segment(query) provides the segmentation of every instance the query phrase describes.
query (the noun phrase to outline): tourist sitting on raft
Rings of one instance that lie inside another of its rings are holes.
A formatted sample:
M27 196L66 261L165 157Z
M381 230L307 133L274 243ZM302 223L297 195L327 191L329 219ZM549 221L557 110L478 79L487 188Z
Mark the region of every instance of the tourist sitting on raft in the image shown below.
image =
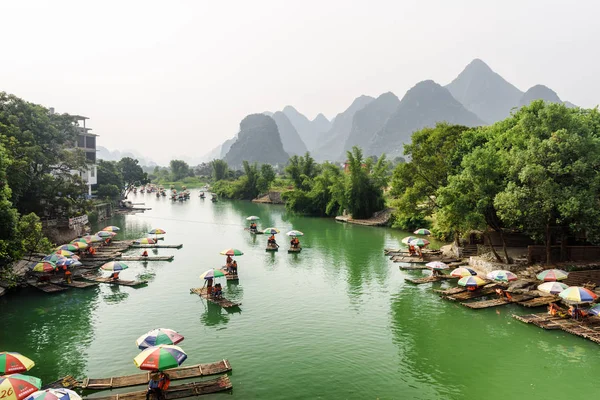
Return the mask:
M148 253L147 250L144 250L142 254L140 255L143 257L148 257Z
M250 232L256 233L257 231L257 224L254 222L251 223L249 228Z
M298 249L300 245L300 243L297 237L293 237L290 242L291 248Z
M275 238L276 237L272 234L268 239L268 245L277 245Z
M116 281L119 280L119 273L121 272L117 271L115 271L111 274L110 278L112 281Z
M561 318L565 318L569 315L560 307L556 304L551 302L548 306L548 314L552 316L557 316Z
M496 288L495 291L498 296L499 299L505 299L509 301L511 301L513 300L511 294L506 291L500 288Z
M586 312L582 309L578 308L577 305L571 305L568 310L567 312L570 317L576 320L581 321L585 319L589 316L587 312Z
M93 246L89 246L87 250L86 249L86 253L92 256L94 256L96 254L96 250Z
M207 293L209 296L212 295L213 289L213 279L211 278L206 278L207 289Z
M222 287L220 283L216 283L214 288L213 297L217 299L221 299L222 297Z
M229 254L226 259L226 266L228 270L230 268L233 261L232 257Z
M237 275L238 271L237 272L238 266L237 262L235 259L231 264L228 269L230 274L233 275Z

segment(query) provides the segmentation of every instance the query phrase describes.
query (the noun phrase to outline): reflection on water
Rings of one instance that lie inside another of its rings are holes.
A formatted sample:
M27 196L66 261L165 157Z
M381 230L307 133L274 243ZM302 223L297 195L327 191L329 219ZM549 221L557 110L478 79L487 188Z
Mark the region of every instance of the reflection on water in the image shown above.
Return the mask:
M213 326L221 324L226 324L230 321L230 316L224 311L222 307L218 305L211 302L205 301L204 304L204 311L201 315L200 319L203 324L207 326Z
M117 304L122 302L129 297L129 293L122 291L120 285L106 285L103 291L103 297L104 301L108 304Z

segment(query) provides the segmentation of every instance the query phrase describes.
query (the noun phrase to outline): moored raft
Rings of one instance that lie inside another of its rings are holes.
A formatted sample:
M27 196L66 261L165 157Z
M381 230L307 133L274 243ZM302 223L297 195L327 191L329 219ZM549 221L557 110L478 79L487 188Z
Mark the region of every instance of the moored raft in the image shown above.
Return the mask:
M91 287L95 287L99 285L99 283L95 282L86 282L74 280L73 279L71 283L67 283L63 280L64 281L59 281L53 282L54 284L68 288L72 287L74 288L83 289Z
M410 283L417 284L422 284L431 282L435 282L450 279L456 279L456 277L453 277L449 275L437 275L435 276L429 276L421 278L405 278L405 281Z
M29 285L47 293L54 293L63 291L68 289L65 287L63 287L53 283L47 282L37 282L29 281L28 283Z
M104 390L107 389L127 387L147 384L150 379L151 372L107 378L86 378L77 385L84 389ZM212 363L199 364L190 366L174 368L167 371L171 380L175 380L193 378L214 375L228 372L232 370L228 360L225 359Z
M560 329L566 332L592 341L596 343L600 344L600 318L596 317L590 317L584 322L574 320L570 318L562 318L558 316L551 316L546 313L542 314L513 315L513 318L528 324L533 324L545 330L556 330Z
M460 293L465 292L467 291L466 287L460 286L459 286L447 289L434 289L434 293L435 292L443 296L448 296Z
M145 285L149 282L145 280L133 280L135 281L127 280L123 280L119 279L117 280L113 280L109 277L100 277L88 275L82 275L83 278L94 282L111 284L116 285L128 286L132 287Z
M232 302L225 298L217 299L213 297L208 295L206 286L201 288L194 288L190 289L190 293L194 293L207 300L211 302L219 305L224 308L230 308L237 307L241 306L241 303L236 303Z
M551 303L556 302L561 299L557 296L549 295L550 296L546 296L536 297L532 299L524 301L519 302L519 306L520 305L527 307L538 307L547 305Z
M442 297L454 301L462 301L490 295L495 294L495 290L498 285L494 284L489 284L482 287L475 291L466 291L451 295Z
M172 256L123 256L117 257L117 260L128 261L172 261L175 257L171 255Z
M302 247L297 247L299 248L290 248L288 249L288 253L300 253L302 251Z
M170 387L164 394L164 398L167 400L199 396L205 394L216 393L232 389L232 385L228 376L223 376L216 379L189 383ZM93 397L94 400L145 400L147 391L145 388L145 390L116 394L107 396ZM87 399L91 399L89 396Z
M500 299L500 298L488 300L479 301L471 302L462 302L461 305L473 309L481 309L495 307L504 305L512 303L516 303L532 299L534 297L531 295L521 294L512 295L512 301L505 298Z
M132 248L168 248L181 249L183 246L183 244L172 245L164 244L133 244L129 247Z

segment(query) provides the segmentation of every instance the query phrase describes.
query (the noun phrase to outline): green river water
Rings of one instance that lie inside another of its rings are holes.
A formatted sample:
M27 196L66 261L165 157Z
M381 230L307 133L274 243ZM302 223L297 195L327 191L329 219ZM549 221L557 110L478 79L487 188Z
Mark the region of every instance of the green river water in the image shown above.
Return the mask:
M73 289L54 296L28 289L0 298L0 350L17 351L37 361L30 373L48 382L68 374L78 377L107 377L138 372L131 359L139 353L134 342L138 336L158 326L177 330L186 337L180 346L189 354L184 365L217 361L226 357L232 366L233 393L214 394L206 398L275 399L536 399L587 396L597 392L597 372L600 368L600 348L596 344L560 332L544 330L515 321L510 314L532 312L516 305L496 309L472 310L441 299L431 291L432 284L416 286L404 282L405 277L422 275L420 271L403 272L382 253L385 247L397 248L406 233L389 229L347 225L328 219L308 218L286 214L284 207L238 202L200 200L196 190L189 202L172 204L168 199L140 194L129 198L153 208L144 214L116 217L99 226L114 224L123 228L117 238L137 238L155 226L167 230L165 243L185 245L181 250L159 249L158 255L176 255L173 262L128 262L130 268L121 273L123 280L141 276L151 281L140 289L104 285L86 290ZM189 288L203 286L198 275L209 268L223 266L225 257L218 252L232 246L246 252L238 258L240 279L238 285L222 280L225 297L242 303L241 312L230 313L189 293ZM277 253L265 253L266 236L254 236L243 230L248 215L260 215L259 227L275 226L283 231L278 237L282 249ZM293 228L304 232L302 254L288 254L285 232Z

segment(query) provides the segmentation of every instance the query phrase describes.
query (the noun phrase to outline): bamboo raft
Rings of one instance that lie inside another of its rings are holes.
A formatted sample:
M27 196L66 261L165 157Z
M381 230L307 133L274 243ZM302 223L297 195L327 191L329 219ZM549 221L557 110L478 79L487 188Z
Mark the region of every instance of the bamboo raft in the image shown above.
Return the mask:
M264 249L268 252L274 252L278 251L279 247L277 246L273 246L267 245L266 249Z
M129 247L134 248L168 248L181 249L183 246L183 244L172 245L164 244L133 244Z
M405 278L405 281L410 283L417 284L422 284L431 282L435 282L448 279L456 279L456 277L454 277L447 275L438 275L436 276L427 276L427 277L412 279L414 278Z
M164 394L165 400L185 398L192 397L229 390L233 387L228 376L222 376L219 378L198 382L194 382L170 387ZM125 393L121 393L107 396L92 398L95 400L145 400L147 391L145 388L144 390Z
M67 290L67 288L48 282L30 282L32 281L28 282L29 285L47 293L54 293L63 291Z
M227 268L228 267L222 267L220 270L224 273L227 280L239 280L238 274L230 274Z
M505 298L500 298L488 300L471 302L462 302L461 305L473 309L481 309L495 307L512 303L517 303L528 300L532 299L533 295L520 294L512 295L512 302Z
M174 258L174 256L121 256L116 258L119 260L126 261L172 261Z
M134 386L147 384L150 379L152 372L130 375L107 378L85 378L82 382L78 382L78 386L85 389L101 390ZM184 367L173 368L168 370L168 375L171 380L175 380L200 377L214 375L228 372L232 370L228 360L224 359L219 362L200 364Z
M600 344L600 318L596 317L589 317L589 319L583 322L574 320L570 318L563 318L556 316L551 316L546 313L542 314L513 315L513 318L528 324L533 324L545 330L556 330L560 329L566 332L592 341L596 343Z
M544 306L557 301L561 299L556 296L542 296L540 297L536 297L530 300L524 301L519 302L520 305L527 307L537 307Z
M422 263L434 261L439 261L443 262L447 264L460 261L456 259L445 258L442 256L434 255L430 256L424 253L423 258L416 256L408 256L399 255L391 257L392 262L416 263Z
M288 249L288 253L300 253L302 250L302 248L300 247L296 248L290 248Z
M495 294L495 288L498 287L494 284L488 285L477 290L472 292L468 290L460 293L448 296L444 296L444 298L454 301L462 301L476 298L490 295Z
M465 292L467 291L466 287L459 286L447 289L434 289L434 293L435 292L443 296L448 296L460 293Z
M53 282L54 284L65 287L66 288L71 288L71 287L75 288L84 289L86 288L98 286L99 283L95 282L87 282L72 280L70 284L66 283L63 279L63 281L57 281Z
M206 287L200 288L194 288L190 289L190 293L196 294L203 298L224 308L228 308L239 307L242 303L235 303L228 300L226 298L216 299L208 295Z
M409 254L408 249L384 249L384 254L391 257L396 256L406 255ZM432 255L441 255L443 251L439 250L421 249L423 250L421 250L423 254Z
M247 231L251 234L260 235L264 234L264 232L260 231L258 231L258 230L254 232L255 231L251 231L249 228L245 228L243 229Z
M425 270L429 268L422 264L420 265L402 265L398 267L402 270Z
M149 281L141 280L136 280L134 281L117 279L119 280L113 280L109 277L96 277L88 275L83 275L82 277L87 280L93 281L94 282L111 284L118 285L134 287L137 286L146 285Z

